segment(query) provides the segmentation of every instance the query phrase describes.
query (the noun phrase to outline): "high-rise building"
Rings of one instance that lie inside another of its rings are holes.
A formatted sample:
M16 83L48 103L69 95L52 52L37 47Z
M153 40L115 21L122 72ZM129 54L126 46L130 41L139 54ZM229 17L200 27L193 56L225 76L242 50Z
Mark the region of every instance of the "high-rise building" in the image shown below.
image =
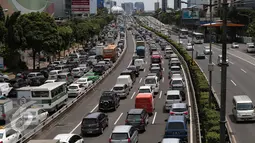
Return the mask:
M154 5L154 9L155 11L159 9L159 2L155 2Z
M117 4L117 2L115 1L111 1L113 2L113 6L116 6Z
M166 12L167 7L168 5L167 0L162 0L162 4L161 2L162 6L162 11L165 12Z
M209 1L211 0L188 0L188 4L187 7L191 7L192 5L196 5L196 8L198 8L202 9L203 7L203 5L209 4ZM217 0L212 0L215 1L219 1Z
M135 7L137 11L144 11L145 7L144 9L144 3L142 2L135 2Z
M125 12L125 3L121 3L121 6Z
M97 8L103 8L104 6L104 0L97 0Z
M174 10L182 9L181 8L181 0L174 0Z
M134 10L133 3L132 2L128 2L126 3L122 3L121 6L127 14L132 14Z
M255 9L255 1L253 0L230 0L230 6L235 7L238 9Z

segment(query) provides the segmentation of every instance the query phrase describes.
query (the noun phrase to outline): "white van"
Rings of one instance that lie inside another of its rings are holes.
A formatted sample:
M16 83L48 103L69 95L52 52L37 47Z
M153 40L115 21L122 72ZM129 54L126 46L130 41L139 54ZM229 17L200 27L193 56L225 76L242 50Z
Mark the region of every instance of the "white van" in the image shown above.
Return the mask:
M237 96L233 96L233 101L232 99L233 107L232 112L234 117L236 121L236 122L243 121L253 121L255 120L255 116L254 105L252 101L249 97L250 96L244 95L235 95Z
M116 85L117 84L126 84L129 88L130 90L132 87L132 85L133 83L131 78L130 75L120 75L117 79Z
M0 83L0 92L2 96L8 96L9 93L13 87L12 88L11 84L7 83Z
M165 138L160 142L157 143L182 143L181 140L182 139L174 138Z
M255 52L255 47L253 43L247 43L247 53L250 53Z
M138 66L140 70L144 70L144 64L145 64L143 59L135 59L134 64L137 68Z
M145 86L151 86L153 89L155 94L157 94L159 91L159 78L156 76L148 76L146 77L144 82Z

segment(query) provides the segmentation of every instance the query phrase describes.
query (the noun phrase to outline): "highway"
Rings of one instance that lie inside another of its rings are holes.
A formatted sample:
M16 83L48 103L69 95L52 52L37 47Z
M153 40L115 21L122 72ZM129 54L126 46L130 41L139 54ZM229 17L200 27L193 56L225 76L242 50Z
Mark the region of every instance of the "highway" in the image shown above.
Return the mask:
M61 118L38 134L34 139L50 139L54 138L57 134L66 133L71 133L80 134L80 126L82 118L87 114L91 112L96 112L98 109L98 103L102 92L106 90L111 90L115 83L117 78L123 70L125 70L131 62L132 56L134 52L135 46L135 41L131 33L128 31L127 38L127 50L125 55L116 68L109 76L105 78L103 82L92 92L91 92L78 104L67 113ZM149 65L150 61L149 57L149 51L146 51L146 63L144 72L140 72L140 76L137 78L135 83L127 99L121 100L119 108L116 111L107 113L109 118L109 126L105 129L103 134L98 136L85 137L84 139L86 143L92 143L107 142L111 133L111 132L115 125L121 125L125 124L125 120L127 112L134 107L135 101L135 96L137 95L138 89L143 84L145 76L149 73ZM164 71L160 86L160 92L156 95L155 100L155 110L154 114L150 117L148 126L146 132L139 134L139 142L144 143L156 143L162 140L164 134L165 124L165 119L167 119L169 115L168 113L163 113L163 106L165 102L165 94L169 86L168 83L168 72ZM168 70L168 61L163 63L164 70ZM189 93L188 91L187 101L190 102ZM192 126L190 129L192 130Z
M242 94L248 95L255 102L254 90L255 92L254 85L255 75L254 77L255 69L255 60L252 56L254 54L247 54L245 50L245 45L241 44L239 49L228 49L229 66L227 70L227 98L226 102L227 108L226 112L227 116L228 123L231 127L232 133L234 136L234 143L254 143L254 139L255 135L250 133L252 133L255 131L255 124L251 123L235 123L232 114L232 97L235 95L244 95ZM213 87L219 99L220 99L221 71L220 67L217 66L217 59L218 55L221 55L221 49L219 46L213 45L212 52L213 50L212 60L215 65L214 68L212 81ZM209 59L207 55L205 60L195 60L208 78L209 78L208 65ZM203 47L210 44L196 44L194 47L194 58L195 56L195 51L203 52ZM175 35L171 35L171 39L178 41L178 37ZM182 39L184 47L184 49L187 44L188 40ZM228 47L232 46L229 43ZM191 55L191 52L188 53Z

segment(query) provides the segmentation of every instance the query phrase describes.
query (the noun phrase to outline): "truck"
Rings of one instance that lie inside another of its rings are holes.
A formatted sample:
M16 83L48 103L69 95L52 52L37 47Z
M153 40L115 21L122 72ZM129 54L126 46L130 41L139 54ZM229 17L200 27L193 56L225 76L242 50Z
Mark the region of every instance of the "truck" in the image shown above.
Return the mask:
M136 47L141 46L145 46L145 42L143 41L136 41Z
M145 47L143 46L137 46L136 49L136 53L139 57L140 58L144 58L145 56Z
M105 47L106 46L102 43L98 44L95 48L95 52L97 56L102 56L103 58L103 51Z

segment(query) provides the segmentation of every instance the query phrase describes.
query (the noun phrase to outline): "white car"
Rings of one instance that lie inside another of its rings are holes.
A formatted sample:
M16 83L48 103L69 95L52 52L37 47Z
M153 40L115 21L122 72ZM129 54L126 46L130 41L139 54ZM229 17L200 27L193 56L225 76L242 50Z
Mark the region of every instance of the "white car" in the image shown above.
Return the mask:
M255 52L255 47L253 43L247 43L247 53L250 53Z
M71 97L75 97L82 93L84 90L85 89L83 85L81 84L74 83L72 84L68 87L68 96Z
M60 142L61 143L84 143L84 139L79 135L75 134L59 134L53 138L55 139L53 140L59 140Z
M53 83L57 81L57 79L49 79L44 82L46 83Z
M210 52L212 55L212 51L210 51L210 47L209 46L205 46L204 49L204 51L203 51L205 55L210 55Z
M145 86L151 86L154 91L154 93L158 93L159 91L159 80L157 76L148 76L146 77L144 82Z
M154 91L152 87L150 86L140 86L138 92L139 93L151 93L154 97Z
M193 49L192 44L190 43L188 43L186 49L188 51L192 51Z
M235 42L233 42L231 46L231 48L239 48L239 45Z
M3 143L17 143L21 137L22 136L21 133L11 128L2 128L1 126L0 130L0 134L1 138L0 139L0 143L2 142Z
M47 111L41 108L30 108L26 110L22 115L22 119L25 119L25 125L29 126L34 125L39 125L42 121L46 120L49 114Z
M87 88L93 84L93 81L92 80L88 80L88 78L84 77L86 78L83 77L81 78L79 78L76 82L77 84L81 84L86 88Z

